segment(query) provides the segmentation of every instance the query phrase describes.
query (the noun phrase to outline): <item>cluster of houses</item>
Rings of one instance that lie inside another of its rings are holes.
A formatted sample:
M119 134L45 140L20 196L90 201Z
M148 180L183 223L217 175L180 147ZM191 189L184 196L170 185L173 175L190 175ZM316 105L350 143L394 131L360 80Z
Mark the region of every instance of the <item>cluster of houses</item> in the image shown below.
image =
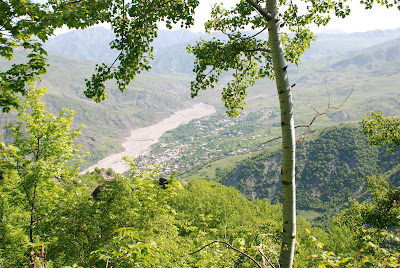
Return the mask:
M162 139L158 145L158 149L156 153L154 151L149 154L141 156L137 159L138 169L151 165L160 164L164 167L159 171L164 174L186 170L205 162L221 157L233 155L245 154L261 149L252 141L262 137L259 135L254 135L254 128L260 127L254 122L247 122L246 119L249 113L244 111L238 118L233 119L220 116L220 118L206 118L195 120L189 123L192 125L186 134L178 129L174 130L179 132L179 140L169 138L169 143ZM238 148L226 148L220 143L227 138L237 138Z

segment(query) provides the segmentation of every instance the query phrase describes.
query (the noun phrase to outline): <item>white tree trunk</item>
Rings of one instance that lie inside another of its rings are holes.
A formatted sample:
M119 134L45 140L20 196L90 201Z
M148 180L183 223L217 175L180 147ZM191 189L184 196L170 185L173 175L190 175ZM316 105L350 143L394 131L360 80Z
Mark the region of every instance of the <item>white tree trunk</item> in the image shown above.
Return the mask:
M280 257L279 262L282 268L292 267L293 262L296 234L296 206L295 161L295 150L296 146L295 137L295 130L293 112L293 106L291 92L291 88L288 77L287 70L287 66L284 57L284 53L280 36L280 21L268 20L269 42L271 50L273 66L280 105L281 117L282 145L282 164L281 169L283 209L283 232ZM277 0L267 0L267 11L274 17L277 13Z

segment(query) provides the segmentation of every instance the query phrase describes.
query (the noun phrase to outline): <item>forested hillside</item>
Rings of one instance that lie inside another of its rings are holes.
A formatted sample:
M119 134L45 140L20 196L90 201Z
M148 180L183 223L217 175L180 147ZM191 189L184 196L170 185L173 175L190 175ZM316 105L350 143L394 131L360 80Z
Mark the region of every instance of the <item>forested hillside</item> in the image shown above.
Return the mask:
M46 250L46 267L102 267L108 265L119 267L253 267L255 261L261 265L264 253L276 266L281 225L281 208L279 204L272 205L267 201L256 200L250 201L234 188L202 180L192 180L183 186L173 177L169 177L165 190L161 187L154 170L126 177L116 174L111 171L98 170L90 174L66 177L50 184L37 193L41 200L36 208L39 219L34 228L35 241L31 246L39 252L43 242ZM29 212L23 206L15 206L25 198L16 186L20 182L8 173L1 182L0 196L1 200L0 235L0 266L5 267L26 267L29 250L25 246L29 231L23 222ZM295 256L295 267L313 266L324 263L324 259L309 259L310 254L319 254L323 252L312 239L315 235L325 245L323 250L332 250L338 253L344 253L356 246L346 229L336 229L331 231L332 237L327 232L312 228L309 223L299 218L298 236L299 246ZM244 256L243 252L254 257L254 261ZM214 241L213 244L199 251L204 246Z
M390 174L398 170L399 150L389 155L385 148L368 145L365 137L362 132L360 124L342 124L336 127L327 128L315 132L298 144L296 173L297 187L298 208L302 210L314 210L321 213L333 210L338 210L345 207L349 197L364 200L366 191L366 180L368 176ZM281 158L279 150L271 148L251 155L237 163L236 166L226 169L218 168L213 176L209 176L209 180L215 180L227 186L233 186L238 189L250 199L268 199L273 203L280 200L280 164ZM392 184L399 185L399 180L394 174L390 176ZM185 172L183 177L191 174Z

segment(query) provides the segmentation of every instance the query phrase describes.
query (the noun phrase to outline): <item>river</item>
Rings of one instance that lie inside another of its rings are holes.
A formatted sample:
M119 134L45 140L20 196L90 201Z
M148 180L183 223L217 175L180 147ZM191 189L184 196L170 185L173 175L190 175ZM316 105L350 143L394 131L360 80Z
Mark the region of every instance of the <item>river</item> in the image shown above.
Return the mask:
M111 168L118 173L122 173L128 170L129 168L122 159L122 157L127 156L137 157L140 155L144 155L150 153L150 146L158 142L159 139L165 132L176 128L182 124L187 124L192 120L207 116L212 114L216 111L214 107L203 103L195 104L192 108L177 111L171 116L153 125L147 127L135 129L130 132L130 134L121 145L125 148L125 151L110 155L91 166L81 173L91 172L94 171L95 167L102 168Z

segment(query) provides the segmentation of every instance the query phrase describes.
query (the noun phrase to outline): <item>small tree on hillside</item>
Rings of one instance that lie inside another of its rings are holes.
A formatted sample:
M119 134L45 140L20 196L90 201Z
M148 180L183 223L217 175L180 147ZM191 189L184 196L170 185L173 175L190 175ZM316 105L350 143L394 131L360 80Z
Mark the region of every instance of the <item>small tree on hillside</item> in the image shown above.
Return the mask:
M7 127L11 132L11 136L14 140L12 145L19 149L18 153L18 157L16 161L8 161L8 169L16 171L17 178L13 178L17 191L12 194L18 197L14 199L15 206L24 208L29 216L26 226L28 226L27 231L32 252L31 259L36 257L35 244L42 243L41 239L44 235L36 232L36 227L41 219L47 215L50 215L52 210L56 208L56 202L53 202L61 196L63 190L57 186L57 181L66 176L68 169L72 168L71 164L79 164L78 160L82 157L77 154L80 146L73 145L80 132L80 125L76 129L72 125L74 112L67 109L63 109L58 116L46 112L41 99L45 93L45 89L36 89L32 88L26 95L27 99L20 108L17 117L17 122L8 125Z

